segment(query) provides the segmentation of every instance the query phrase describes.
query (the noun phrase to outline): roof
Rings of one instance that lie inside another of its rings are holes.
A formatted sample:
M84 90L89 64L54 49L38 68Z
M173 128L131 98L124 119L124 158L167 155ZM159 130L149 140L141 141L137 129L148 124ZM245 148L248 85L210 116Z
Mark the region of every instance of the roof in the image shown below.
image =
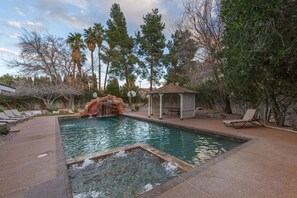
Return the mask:
M165 86L158 89L152 91L147 94L166 94L173 93L171 94L177 93L175 94L188 93L194 94L198 93L196 92L195 91L184 88L171 83L172 84L169 84Z

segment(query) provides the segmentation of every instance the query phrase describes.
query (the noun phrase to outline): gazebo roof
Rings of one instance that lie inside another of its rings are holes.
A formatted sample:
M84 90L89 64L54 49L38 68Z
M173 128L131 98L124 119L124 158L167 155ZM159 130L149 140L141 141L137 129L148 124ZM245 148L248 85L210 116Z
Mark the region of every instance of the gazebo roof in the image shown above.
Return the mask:
M152 91L147 94L176 94L189 93L194 94L198 93L196 92L195 91L184 88L171 83L172 84L169 84L165 86L158 89Z

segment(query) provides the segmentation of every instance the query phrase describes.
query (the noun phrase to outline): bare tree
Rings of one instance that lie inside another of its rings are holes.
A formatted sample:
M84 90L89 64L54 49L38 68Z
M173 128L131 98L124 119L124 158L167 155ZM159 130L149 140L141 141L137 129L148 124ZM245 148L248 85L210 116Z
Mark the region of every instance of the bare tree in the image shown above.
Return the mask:
M77 95L80 95L81 93L79 89L65 85L59 84L61 85L52 85L40 86L36 86L25 84L23 84L16 88L16 92L14 93L7 94L5 95L17 98L35 98L42 101L47 108L49 109L57 99L61 97L65 97Z
M16 68L24 75L44 75L50 77L52 84L61 84L65 75L69 76L71 68L71 54L69 48L67 48L66 44L63 38L59 38L49 34L42 35L36 32L31 32L24 30L19 38L20 39L19 46L21 51L19 57L12 59L7 62L8 66Z
M224 111L227 113L231 113L231 109L229 99L226 90L224 80L223 62L220 56L222 50L222 46L223 24L220 18L221 8L221 0L188 0L184 5L184 16L179 24L179 28L189 30L192 34L192 38L196 41L198 49L196 55L196 59L200 64L197 65L203 65L200 70L203 69L205 74L211 74L210 78L213 78L216 82L221 91L221 94L224 99Z

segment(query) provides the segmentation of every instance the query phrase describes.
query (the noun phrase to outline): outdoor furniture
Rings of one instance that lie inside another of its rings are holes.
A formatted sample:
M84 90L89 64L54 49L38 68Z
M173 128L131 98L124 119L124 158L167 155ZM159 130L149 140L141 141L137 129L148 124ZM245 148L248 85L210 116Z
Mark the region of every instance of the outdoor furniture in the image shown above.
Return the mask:
M13 120L16 124L18 122L22 122L25 120L21 118L12 118L8 116L8 115L3 112L0 112L0 118L3 122L5 119L5 122L10 123L12 123Z
M27 119L31 119L35 116L31 116L25 113L21 114L18 110L14 109L11 109L13 110L9 110L16 116L21 117Z
M264 127L266 127L258 120L260 119L256 119L255 116L257 110L255 109L248 109L245 114L243 118L242 119L232 120L224 120L223 123L227 126L233 126L233 127L238 129L241 128L248 123L250 123L254 125L260 125Z
M0 128L2 126L3 127L7 126L7 123L4 123L0 122Z
M17 122L17 120L9 120L0 118L0 123L3 124L7 125L8 124L15 125Z
M12 111L10 110L4 110L4 113L10 118L22 120L24 121L30 119L26 117L27 118L21 117L23 116L18 116L14 115Z
M168 113L170 113L171 116L172 114L173 113L178 113L176 114L180 115L180 108L176 107L165 107L165 109L166 109Z

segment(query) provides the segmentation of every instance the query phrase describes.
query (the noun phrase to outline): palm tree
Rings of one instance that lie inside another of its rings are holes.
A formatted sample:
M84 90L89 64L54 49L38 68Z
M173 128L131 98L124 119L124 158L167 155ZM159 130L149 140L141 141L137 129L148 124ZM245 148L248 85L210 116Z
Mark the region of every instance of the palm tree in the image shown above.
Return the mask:
M98 67L98 88L100 93L101 89L101 49L103 40L103 36L104 32L103 27L100 23L95 23L93 27L93 30L95 34L95 41L97 45L98 49L98 58L99 62Z
M84 49L85 47L84 43L82 39L82 35L79 33L70 33L66 41L70 46L72 50L72 54L71 55L73 63L73 68L72 81L72 85L74 85L75 79L75 74L76 66L80 63L81 57L81 49Z
M82 79L82 68L85 63L86 63L87 59L86 55L83 51L81 54L81 58L79 63L77 65L78 67L79 75Z
M91 54L91 60L92 76L92 81L93 87L95 90L96 86L96 81L94 71L94 62L93 53L96 47L95 33L91 27L87 28L89 29L84 29L84 31L85 43L87 44L87 48L90 50Z

